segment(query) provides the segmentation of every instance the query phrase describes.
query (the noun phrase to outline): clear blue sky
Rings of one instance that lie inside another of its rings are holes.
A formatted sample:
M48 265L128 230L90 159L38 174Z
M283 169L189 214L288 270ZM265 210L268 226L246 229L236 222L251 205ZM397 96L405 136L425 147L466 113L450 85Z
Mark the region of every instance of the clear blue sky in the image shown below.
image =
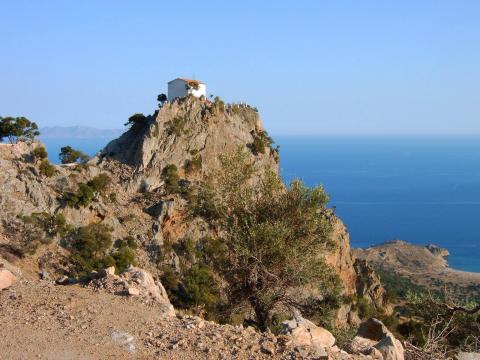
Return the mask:
M104 128L119 128L133 112L152 113L156 105L156 94L166 91L166 82L178 76L193 77L207 82L207 91L230 101L246 101L258 107L267 129L273 134L480 134L480 1L447 0L307 1L111 1L103 0L63 1L5 1L0 2L1 25L0 38L0 115L25 115L41 125L88 125Z

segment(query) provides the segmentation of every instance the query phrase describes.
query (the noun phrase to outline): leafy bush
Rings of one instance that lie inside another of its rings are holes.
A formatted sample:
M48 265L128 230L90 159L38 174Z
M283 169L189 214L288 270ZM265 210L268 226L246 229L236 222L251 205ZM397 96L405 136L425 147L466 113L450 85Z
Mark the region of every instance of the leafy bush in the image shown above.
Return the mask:
M79 275L84 275L94 270L99 270L109 266L115 265L115 260L110 256L107 253L112 244L111 229L107 226L103 224L98 224L96 223L78 228L71 239L70 247L71 253L70 258L73 265L73 271Z
M179 193L180 189L179 182L180 179L177 171L177 167L173 164L168 164L170 165L165 166L163 170L162 171L161 177L164 181L164 186L166 191L171 194L178 193Z
M72 193L71 192L64 195L64 199L69 207L76 207L74 208L84 207L88 206L92 201L94 197L94 192L92 188L88 185L84 183L80 183L76 192Z
M64 146L66 147L62 147L59 156L62 164L76 163L78 162L82 163L86 163L89 159L89 156L78 150L74 149L73 148L69 146Z
M111 228L103 224L96 223L78 228L71 237L69 246L71 253L70 258L73 268L73 272L78 275L84 275L94 270L98 271L106 267L115 266L117 273L121 273L130 265L135 265L135 250L137 246L133 237L128 237L117 242L113 251L109 251L112 245Z
M43 159L40 164L39 168L40 174L47 177L51 177L56 174L57 171L55 167L47 160L49 159Z
M42 160L47 158L48 156L48 154L45 148L46 147L40 146L38 147L37 147L33 150L32 154L35 159L39 159Z
M117 249L113 252L112 256L115 262L115 266L118 273L123 272L128 266L132 265L136 265L135 254L135 250L137 249L137 245L133 237L130 236L120 241L116 245Z
M235 152L220 157L221 170L213 174L209 179L198 186L191 209L193 215L202 214L211 227L215 229L222 251L210 259L214 268L226 283L229 303L232 307L239 305L249 305L255 314L256 321L260 329L265 330L271 322L272 311L278 306L289 305L295 301L291 296L290 290L306 284L316 285L324 297L336 296L338 284L338 277L332 275L333 271L325 262L323 256L327 249L332 249L334 245L330 237L332 226L329 219L330 213L325 206L329 199L322 187L308 188L299 181L295 181L286 189L278 176L270 170L260 178L243 150L239 149Z
M184 291L185 294L184 299L185 305L190 306L192 305L197 307L202 305L208 308L210 308L219 302L219 292L218 287L214 279L210 268L204 265L195 265L188 269L183 279Z
M7 138L11 144L17 143L19 141L33 141L36 136L40 135L37 124L31 121L24 117L0 117L0 143L5 138Z

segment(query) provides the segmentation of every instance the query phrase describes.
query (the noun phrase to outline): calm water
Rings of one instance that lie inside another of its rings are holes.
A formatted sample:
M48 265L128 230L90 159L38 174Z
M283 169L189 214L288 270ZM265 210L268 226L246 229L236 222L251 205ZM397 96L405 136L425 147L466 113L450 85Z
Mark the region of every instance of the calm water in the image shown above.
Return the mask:
M288 182L297 177L303 179L307 185L323 184L331 197L331 204L348 227L353 247L363 247L393 239L400 239L419 244L435 243L450 250L449 264L455 268L480 272L480 185L480 137L443 137L275 137L280 146L282 176ZM50 154L57 154L61 146L68 144L92 155L107 143L109 139L50 139L45 141ZM58 161L57 156L52 156L52 161Z

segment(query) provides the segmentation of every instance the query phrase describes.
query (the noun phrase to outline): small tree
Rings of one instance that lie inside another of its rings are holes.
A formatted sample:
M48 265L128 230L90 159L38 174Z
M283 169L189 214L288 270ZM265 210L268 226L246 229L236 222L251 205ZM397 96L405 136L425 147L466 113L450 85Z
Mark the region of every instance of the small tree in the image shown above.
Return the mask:
M168 100L166 94L162 93L157 96L157 100L159 103L159 107L162 107L167 100Z
M42 160L47 158L48 156L48 154L45 148L46 147L40 146L38 147L37 147L33 150L32 154L35 160Z
M94 270L99 270L107 266L113 266L115 262L113 258L107 254L112 244L111 230L107 225L94 223L89 225L78 228L73 234L70 245L71 254L70 258L74 266L74 271L78 274L84 274Z
M124 125L126 126L144 123L146 122L147 118L143 113L135 113L134 115L130 116L128 120Z
M62 164L76 163L78 162L82 163L86 163L89 159L89 156L78 150L74 149L70 146L64 146L66 147L62 147L59 156Z
M48 159L44 158L41 162L39 168L40 174L41 174L47 177L51 177L57 173L57 171L54 165L51 164Z
M19 141L33 141L36 136L40 135L37 124L31 121L24 117L6 117L4 118L0 117L0 141L3 141L4 138L8 138L9 142L12 144L16 143Z
M325 208L328 198L322 187L308 188L299 181L294 181L287 189L282 183L278 175L271 171L259 177L252 163L247 160L248 154L240 149L233 153L220 157L222 168L198 187L192 206L192 214L202 216L215 230L217 236L215 247L222 247L209 257L217 271L228 284L227 293L232 306L247 304L253 309L259 329L266 330L271 320L271 315L278 306L294 307L299 306L293 295L295 288L308 284L316 284L324 296L336 293L338 282L332 270L325 264L323 254L334 246L330 238L331 226L329 219L329 211Z

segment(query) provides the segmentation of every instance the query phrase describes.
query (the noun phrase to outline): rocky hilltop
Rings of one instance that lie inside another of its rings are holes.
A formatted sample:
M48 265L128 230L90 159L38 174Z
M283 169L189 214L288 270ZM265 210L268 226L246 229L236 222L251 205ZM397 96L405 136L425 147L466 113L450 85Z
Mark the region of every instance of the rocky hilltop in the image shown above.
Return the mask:
M111 313L127 314L114 321L116 327L128 328L130 320L142 344L140 353L173 358L181 353L189 341L197 341L195 350L188 343L189 354L202 353L207 358L215 358L213 346L219 341L226 343L217 357L247 358L253 354L270 357L279 352L279 358L295 358L292 345L308 345L310 351L326 350L320 358L357 358L332 347L335 339L315 347L313 333L324 334L314 324L300 317L293 323L286 324L285 339L247 332L240 328L224 327L210 323L202 330L203 320L195 318L172 319L170 302L159 279L180 278L187 271L202 239L209 235L211 230L205 222L187 216L189 185L202 179L219 167L219 155L239 147L247 150L251 160L260 169L278 171L278 151L263 128L258 112L249 106L230 105L190 97L166 104L151 116L135 116L128 131L108 144L97 156L85 164L47 165L36 157L40 143L0 144L0 181L2 188L0 195L0 256L4 267L19 280L2 293L2 323L23 322L22 334L28 336L29 323L33 321L38 335L44 326L51 327L55 340L62 341L62 334L72 331L82 333L91 323L110 332L110 341L116 330L98 322L107 320L105 304L111 303ZM335 311L333 324L340 327L359 323L353 299L361 298L380 310L385 304L385 293L377 277L367 263L356 262L350 248L348 232L342 222L332 213L331 218L334 249L322 255L339 276L345 301ZM103 226L95 228L100 239L102 229L108 229L113 239L119 239L111 247L114 260L128 253L126 244L135 243L135 268L128 268L119 275L109 270L83 274L82 285L73 285L81 278L73 277L69 265L74 248L66 234L84 231L91 224ZM392 335L381 324L376 338L370 340L368 348L374 358L381 358L381 353L392 350L373 349L377 342ZM152 306L169 319L166 330L151 323L156 317L140 306ZM57 354L49 358L75 357L77 349L56 347ZM184 338L184 327L198 333L200 339ZM22 319L16 308L21 308L23 314L36 307L35 313ZM139 311L139 318L128 317L128 311ZM91 346L95 342L82 334L81 338ZM164 331L171 337L163 339L159 333ZM239 344L249 337L246 349ZM129 340L118 340L128 348ZM52 284L71 285L66 289ZM307 286L298 293L312 291ZM47 319L52 311L57 318ZM223 351L238 351L238 356ZM7 344L12 349L18 350L13 344ZM118 295L127 297L112 300ZM124 353L125 358L134 357Z

